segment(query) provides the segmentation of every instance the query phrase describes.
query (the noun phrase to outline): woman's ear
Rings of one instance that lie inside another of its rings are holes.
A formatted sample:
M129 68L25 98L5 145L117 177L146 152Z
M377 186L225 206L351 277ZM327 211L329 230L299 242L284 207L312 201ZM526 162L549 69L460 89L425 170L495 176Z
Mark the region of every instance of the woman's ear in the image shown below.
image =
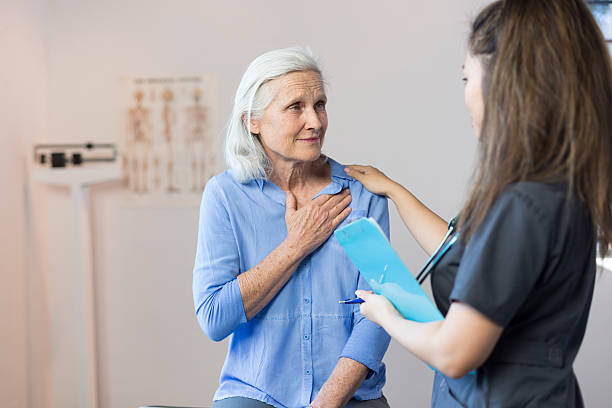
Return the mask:
M250 122L250 132L253 134L257 134L257 136L260 132L259 125L260 120L255 118L251 117ZM242 118L243 122L246 128L249 129L249 125L247 119L247 115L243 113Z

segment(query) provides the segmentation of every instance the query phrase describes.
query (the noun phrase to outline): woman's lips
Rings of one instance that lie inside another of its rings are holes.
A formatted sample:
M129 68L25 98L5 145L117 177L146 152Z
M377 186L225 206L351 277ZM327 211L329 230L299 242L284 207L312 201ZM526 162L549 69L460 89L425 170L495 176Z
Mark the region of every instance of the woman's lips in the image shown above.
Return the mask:
M308 143L316 143L320 141L320 138L316 137L316 138L298 139L300 141Z

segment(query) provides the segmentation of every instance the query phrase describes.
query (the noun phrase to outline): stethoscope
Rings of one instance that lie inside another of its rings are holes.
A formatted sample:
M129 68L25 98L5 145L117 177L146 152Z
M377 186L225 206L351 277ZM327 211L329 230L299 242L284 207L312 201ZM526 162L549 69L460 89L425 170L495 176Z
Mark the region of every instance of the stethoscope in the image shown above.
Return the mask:
M432 270L442 257L452 246L457 240L459 235L458 233L453 235L457 221L457 217L453 217L448 224L448 230L443 239L437 248L427 261L418 274L417 273L416 279L420 285L423 283L431 273Z

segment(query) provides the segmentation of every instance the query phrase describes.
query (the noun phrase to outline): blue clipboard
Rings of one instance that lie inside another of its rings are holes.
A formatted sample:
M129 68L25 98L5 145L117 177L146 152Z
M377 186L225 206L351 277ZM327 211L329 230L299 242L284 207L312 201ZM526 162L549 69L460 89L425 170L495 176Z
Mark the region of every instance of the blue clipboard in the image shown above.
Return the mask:
M426 294L396 253L382 230L373 218L361 218L335 231L334 234L337 240L364 277L375 293L385 296L398 310L407 319L419 322L426 322L443 320L443 316Z

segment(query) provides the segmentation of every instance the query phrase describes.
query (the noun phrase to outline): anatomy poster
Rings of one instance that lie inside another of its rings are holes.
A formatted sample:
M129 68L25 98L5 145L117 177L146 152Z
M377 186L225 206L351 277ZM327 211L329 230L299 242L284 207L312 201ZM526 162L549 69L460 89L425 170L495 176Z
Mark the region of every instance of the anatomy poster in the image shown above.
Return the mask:
M211 76L122 78L122 101L123 133L120 146L124 181L126 190L124 202L137 205L197 204L207 180L219 171L221 163L222 142L215 122L217 117L216 89L215 82Z

